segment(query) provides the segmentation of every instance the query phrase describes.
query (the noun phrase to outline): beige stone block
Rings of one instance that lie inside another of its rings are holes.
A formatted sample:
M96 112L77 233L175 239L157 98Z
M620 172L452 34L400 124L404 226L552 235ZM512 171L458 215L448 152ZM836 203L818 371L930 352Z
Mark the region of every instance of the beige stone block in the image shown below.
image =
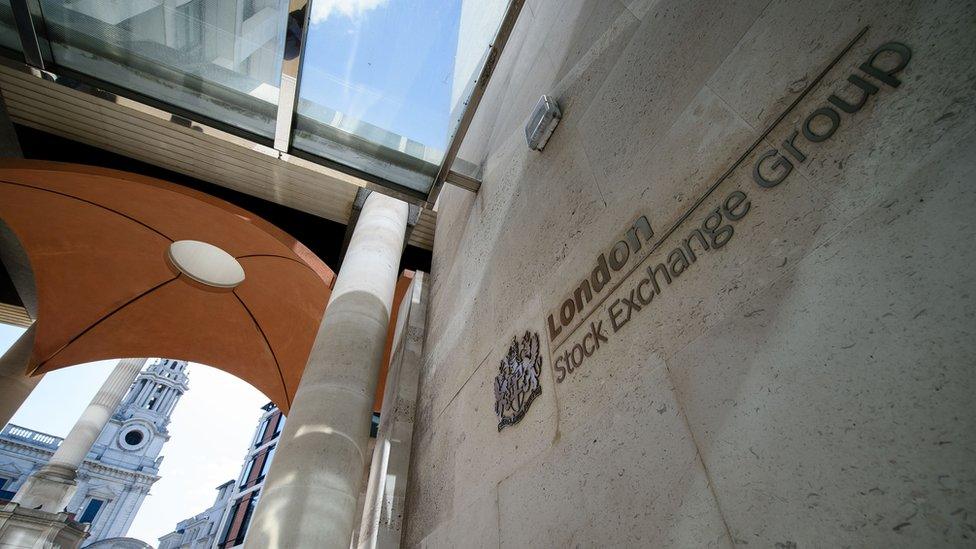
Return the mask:
M405 540L412 546L423 535L439 528L441 533L433 538L443 540L459 535L451 525L440 526L443 522L454 521L451 516L472 505L474 500L493 490L499 481L550 446L555 436L555 395L550 372L545 362L548 354L543 346L542 394L536 397L522 421L499 432L494 407L494 379L498 372L499 361L507 353L512 337L523 335L526 330L539 331L537 304L528 304L522 318L512 317L509 328L496 339L491 339L492 351L454 391L441 413L418 419L412 459L422 469L412 469L407 504L409 509L423 509L422 513L408 512Z
M714 93L707 87L703 87L692 98L670 126L662 131L662 138L652 147L635 151L627 162L627 166L613 182L602 183L609 210L616 213L620 230L639 215L648 215L658 236L677 220L686 209L729 169L738 157L746 151L758 135Z
M856 114L840 113L840 126L828 140L812 144L800 136L795 143L808 158L803 163L793 159L796 173L802 173L836 212L837 224L823 227L824 235L833 234L875 202L906 184L905 178L918 164L941 156L971 128L976 120L976 99L972 92L976 71L971 52L976 51L976 9L971 3L954 1L906 2L773 2L711 79L709 85L756 129L767 127L865 24L871 29L769 136L769 148L785 149L782 145L815 109L829 105L827 98L836 91L841 98L855 100L859 90L845 81L851 75L866 76L856 68L881 44L895 40L912 48L912 60L897 77L903 82L897 89L866 78L880 88Z
M781 276L821 241L819 228L834 217L819 194L810 190L799 175L795 181L771 190L757 188L749 175L756 153L752 154L648 257L649 243L613 278L609 289L603 290L586 310L592 310L600 298L606 298L572 336L561 334L553 346L553 362L583 338L592 322L603 327L609 340L559 385L560 429L565 432L578 426L577 417L586 417L615 400L605 397L603 386L619 383L617 369L640 363L643 357L669 357ZM755 134L706 88L699 94L657 148L647 156L648 173L656 174L637 194L624 188L614 189L611 211L633 212L613 219L619 224L616 236L595 237L590 241L602 241L601 249L577 251L556 271L545 286L551 290L544 297L544 316L555 312L561 300L572 295L573 287L592 272L598 253L604 252L619 238L623 238L624 225L641 213L648 213L656 234L652 242L657 242L753 142ZM668 262L668 257L736 189L746 193L750 210L741 221L724 221L735 231L724 247L705 250L693 242L696 260L669 284L660 279L662 292L629 316L630 320L614 332L608 310L629 310L620 300L634 298L630 293L646 275L646 267ZM704 119L722 122L715 125L703 124ZM709 162L695 163L697 158L711 158Z
M449 521L431 533L419 546L424 549L450 549L459 548L482 549L498 549L498 516L497 493L493 487L491 491L464 507L459 509L457 514Z
M607 32L622 13L627 21L637 21L618 0L565 0L560 2L544 2L536 11L536 18L545 22L543 46L556 67L555 80L561 80Z
M513 317L507 329L497 332L500 336L496 341L488 358L461 389L441 418L441 424L449 423L461 432L460 443L455 449L455 479L464 479L464 489L455 492L454 508L459 509L494 486L524 464L531 461L549 448L557 437L557 422L555 386L548 363L548 352L537 314L537 304L530 304L521 318ZM540 378L541 394L535 397L521 421L498 430L498 419L495 412L494 382L499 373L499 364L507 354L514 338L521 340L526 331L537 333L540 339L540 352L543 358L542 370Z
M757 17L766 3L760 0L739 2L720 1L704 2L688 2L681 0L663 0L653 5L641 22L630 43L608 75L601 89L579 122L587 154L601 182L614 182L631 167L631 159L641 151L651 149L677 118Z
M401 540L404 547L415 547L431 532L439 525L448 520L454 512L453 505L455 491L458 487L454 475L454 450L458 442L457 433L448 425L439 425L433 430L433 422L418 417L413 434L408 485L406 492L405 515ZM424 398L422 394L418 403Z
M653 6L659 2L659 0L622 0L625 5L632 14L639 19L644 19Z
M518 177L520 183L506 211L494 214L501 225L501 231L491 260L492 270L488 286L495 310L494 333L507 330L513 316L517 315L541 293L547 294L553 290L545 284L553 271L559 268L569 250L584 244L586 232L607 222L601 190L594 179L578 137L570 127L563 132L556 132L543 154L532 151L523 145L514 151L512 164L520 167L509 172L507 176Z
M565 35L560 35L551 30L550 33L562 37L562 42L546 47L557 52L550 54L558 67L557 80L553 87L551 94L558 102L562 115L561 126L572 127L577 125L583 114L597 95L620 56L626 48L641 23L629 10L617 9L618 4L614 2L588 2L585 8L572 23L581 27L581 33L574 28L564 28ZM594 28L592 24L587 25L588 17L598 14L604 27Z
M592 416L585 426L561 438L558 444L502 482L499 488L500 547L729 547L728 539L693 443L673 396L673 391L664 367L642 363L643 368L614 405Z
M972 509L976 500L976 424L971 413L972 393L976 390L973 291L976 281L971 268L976 258L969 241L976 231L971 214L976 203L971 177L976 169L971 139L946 155L961 162L939 160L917 167L896 194L874 204L866 213L799 263L792 272L669 360L677 389L734 538L756 545L784 544L838 546L964 546L972 543Z

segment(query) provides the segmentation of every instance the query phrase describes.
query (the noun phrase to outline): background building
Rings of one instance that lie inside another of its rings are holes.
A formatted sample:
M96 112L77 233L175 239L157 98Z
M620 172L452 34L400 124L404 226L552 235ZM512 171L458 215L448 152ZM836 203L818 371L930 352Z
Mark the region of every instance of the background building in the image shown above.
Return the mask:
M167 429L173 409L188 387L185 361L163 359L154 363L139 374L123 401L99 436L78 473L78 489L67 508L79 522L92 524L85 544L125 536L151 487L160 478L158 474L162 458L160 452L170 436ZM28 477L48 461L64 439L8 423L0 434L0 498L10 500Z
M231 480L217 487L218 494L213 506L199 514L179 522L174 531L159 538L159 549L190 549L216 547L233 547L243 543L254 508L257 503L264 480L273 458L278 439L286 419L276 405L270 402L263 407L264 412L260 418L237 481Z
M213 505L205 511L178 523L175 530L159 538L159 549L181 549L210 548L214 546L219 531L218 527L234 491L236 484L234 480L230 480L217 487L217 495Z

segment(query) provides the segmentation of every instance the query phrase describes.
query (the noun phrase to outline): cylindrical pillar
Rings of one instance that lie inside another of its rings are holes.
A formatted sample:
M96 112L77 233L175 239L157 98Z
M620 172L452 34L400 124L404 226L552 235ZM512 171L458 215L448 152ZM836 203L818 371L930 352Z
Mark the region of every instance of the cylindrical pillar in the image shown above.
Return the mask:
M35 324L31 324L27 329L0 358L0 426L6 425L26 399L43 376L42 375L32 376L27 376L27 368L33 347L35 335Z
M385 343L400 256L403 248L408 208L406 203L374 192L367 198L352 237L282 434L253 519L248 530L245 549L282 549L296 547L336 548L349 549L365 462L374 395Z
M47 464L30 477L19 490L12 501L24 507L55 513L62 511L74 493L76 473L99 435L148 359L121 359L98 391Z

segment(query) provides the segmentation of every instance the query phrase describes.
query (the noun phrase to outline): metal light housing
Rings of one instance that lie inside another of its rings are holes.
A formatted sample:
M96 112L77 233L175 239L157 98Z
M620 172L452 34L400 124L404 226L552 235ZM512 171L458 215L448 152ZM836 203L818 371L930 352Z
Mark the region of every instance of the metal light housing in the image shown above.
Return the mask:
M544 148L553 133L561 118L561 112L556 101L547 95L543 95L534 109L526 124L525 131L527 143L530 149L540 151Z

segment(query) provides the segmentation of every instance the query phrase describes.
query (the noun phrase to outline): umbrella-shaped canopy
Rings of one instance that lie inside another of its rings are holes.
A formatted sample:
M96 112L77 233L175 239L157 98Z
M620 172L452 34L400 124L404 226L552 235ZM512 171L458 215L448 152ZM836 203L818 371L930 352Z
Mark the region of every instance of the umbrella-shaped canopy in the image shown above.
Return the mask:
M224 370L254 385L286 412L295 393L329 297L335 273L304 246L269 223L237 207L205 194L160 180L119 171L64 163L5 159L0 162L0 217L21 242L33 270L37 295L36 338L28 373L39 374L74 364L121 357L161 356L199 362ZM173 255L173 242L200 241L231 265L230 279L222 271L224 286L205 284L206 278L192 276L199 261L207 262L191 244L182 257Z

